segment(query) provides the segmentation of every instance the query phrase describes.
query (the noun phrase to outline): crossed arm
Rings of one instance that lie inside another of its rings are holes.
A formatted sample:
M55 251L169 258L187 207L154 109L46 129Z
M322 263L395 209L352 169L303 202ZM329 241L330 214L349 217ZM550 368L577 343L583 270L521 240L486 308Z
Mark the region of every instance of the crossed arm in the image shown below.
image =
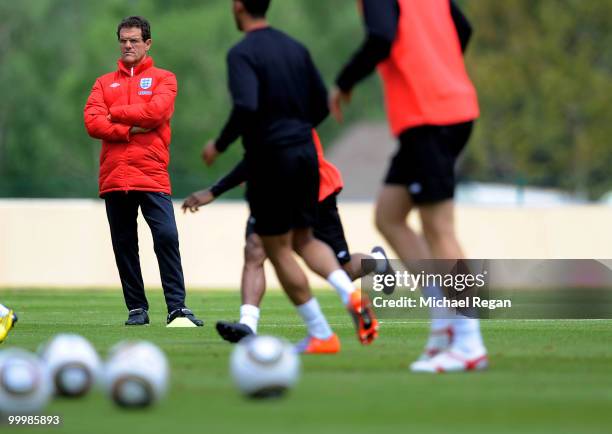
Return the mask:
M86 128L91 137L111 142L128 142L131 134L145 133L151 131L170 119L174 110L174 103L177 92L177 83L174 75L168 75L157 87L154 95L149 102L136 104L115 106L108 108L105 102L101 83L98 79L93 87L85 107L84 115Z
M155 93L149 102L134 104L109 107L111 121L140 127L151 130L156 128L171 118L174 110L174 103L177 93L177 82L175 76L172 74L165 77L156 87Z
M109 111L104 100L102 85L99 80L96 80L85 106L84 113L84 117L85 125L89 135L94 138L104 140L110 142L129 142L131 125L117 122L112 122L109 118Z

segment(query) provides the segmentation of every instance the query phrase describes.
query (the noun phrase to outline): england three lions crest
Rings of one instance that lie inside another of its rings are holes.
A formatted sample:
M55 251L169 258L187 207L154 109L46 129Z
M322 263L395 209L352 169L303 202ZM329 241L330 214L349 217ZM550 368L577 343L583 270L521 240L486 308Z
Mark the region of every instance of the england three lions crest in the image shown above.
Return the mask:
M140 87L145 90L150 88L152 85L153 78L141 78L140 83Z

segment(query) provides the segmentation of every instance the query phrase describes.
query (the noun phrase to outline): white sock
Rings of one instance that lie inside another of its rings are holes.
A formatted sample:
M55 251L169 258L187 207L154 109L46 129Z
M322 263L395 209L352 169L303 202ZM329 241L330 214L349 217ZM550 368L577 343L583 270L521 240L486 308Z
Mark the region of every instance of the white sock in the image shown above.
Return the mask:
M9 311L9 309L4 306L5 305L0 304L0 317L4 317L8 315Z
M454 312L447 308L443 307L432 306L430 309L431 325L431 331L434 332L450 327L454 316ZM422 295L427 298L433 298L437 300L442 299L444 295L443 291L438 286L432 286L428 287L422 287Z
M248 304L245 304L240 306L240 318L239 323L247 325L256 335L257 332L258 323L260 316L260 308L256 306Z
M455 320L453 318L452 325L454 334L453 339L452 349L467 355L475 357L486 354L486 349L484 345L480 331L479 320L474 318L470 318L457 313Z
M340 297L343 303L343 304L347 305L349 301L351 295L355 290L355 288L347 273L343 269L339 269L334 271L328 276L327 281L333 286Z
M319 339L327 339L333 335L333 333L325 317L322 312L318 302L314 296L307 302L297 307L298 312L306 324L309 335Z
M381 253L379 251L375 251L371 253L372 258L375 259L375 272L378 273L382 273L386 271L388 262L387 258Z

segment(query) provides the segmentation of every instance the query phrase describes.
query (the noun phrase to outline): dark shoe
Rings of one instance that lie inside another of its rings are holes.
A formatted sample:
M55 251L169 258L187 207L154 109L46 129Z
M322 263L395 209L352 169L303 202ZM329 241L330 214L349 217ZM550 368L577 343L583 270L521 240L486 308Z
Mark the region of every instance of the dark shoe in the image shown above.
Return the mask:
M182 317L189 319L192 323L199 327L203 326L204 322L201 320L196 318L192 311L186 308L176 309L174 311L170 312L167 318L167 324L170 324L173 320L177 318Z
M218 321L216 324L217 331L222 338L226 341L232 343L236 343L248 336L251 336L255 334L251 328L245 324L240 323L236 322L222 321Z
M385 251L381 246L376 246L371 250L371 254L377 252L384 256L386 264L385 265L385 270L381 273L377 273L383 275L392 275L394 279L384 279L383 284L383 291L387 296L393 293L396 287L395 282L395 272L392 267ZM391 281L392 283L387 284L388 281ZM374 260L378 263L379 260ZM378 267L375 268L378 269Z
M148 314L146 310L142 308L137 308L139 309L134 309L129 311L128 319L124 324L128 326L147 325L149 324L149 318Z

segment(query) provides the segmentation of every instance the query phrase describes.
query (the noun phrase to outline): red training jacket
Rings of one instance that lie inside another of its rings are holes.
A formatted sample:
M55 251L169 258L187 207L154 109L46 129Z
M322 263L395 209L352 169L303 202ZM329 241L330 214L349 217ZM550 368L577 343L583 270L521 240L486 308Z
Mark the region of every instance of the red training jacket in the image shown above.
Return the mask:
M177 83L175 75L168 71L154 67L153 59L147 55L139 65L129 69L118 60L118 70L99 77L93 87L84 109L84 118L86 129L91 137L102 140L102 148L100 157L99 190L100 196L113 191L147 191L171 194L170 180L167 168L170 160L169 149L171 138L170 120L174 111L174 103L177 93ZM148 133L130 134L132 125L152 130Z
M317 132L313 129L312 131L313 139L316 149L318 158L320 183L319 190L319 202L321 202L332 194L341 192L343 185L343 180L340 171L331 163L324 158L323 148Z

